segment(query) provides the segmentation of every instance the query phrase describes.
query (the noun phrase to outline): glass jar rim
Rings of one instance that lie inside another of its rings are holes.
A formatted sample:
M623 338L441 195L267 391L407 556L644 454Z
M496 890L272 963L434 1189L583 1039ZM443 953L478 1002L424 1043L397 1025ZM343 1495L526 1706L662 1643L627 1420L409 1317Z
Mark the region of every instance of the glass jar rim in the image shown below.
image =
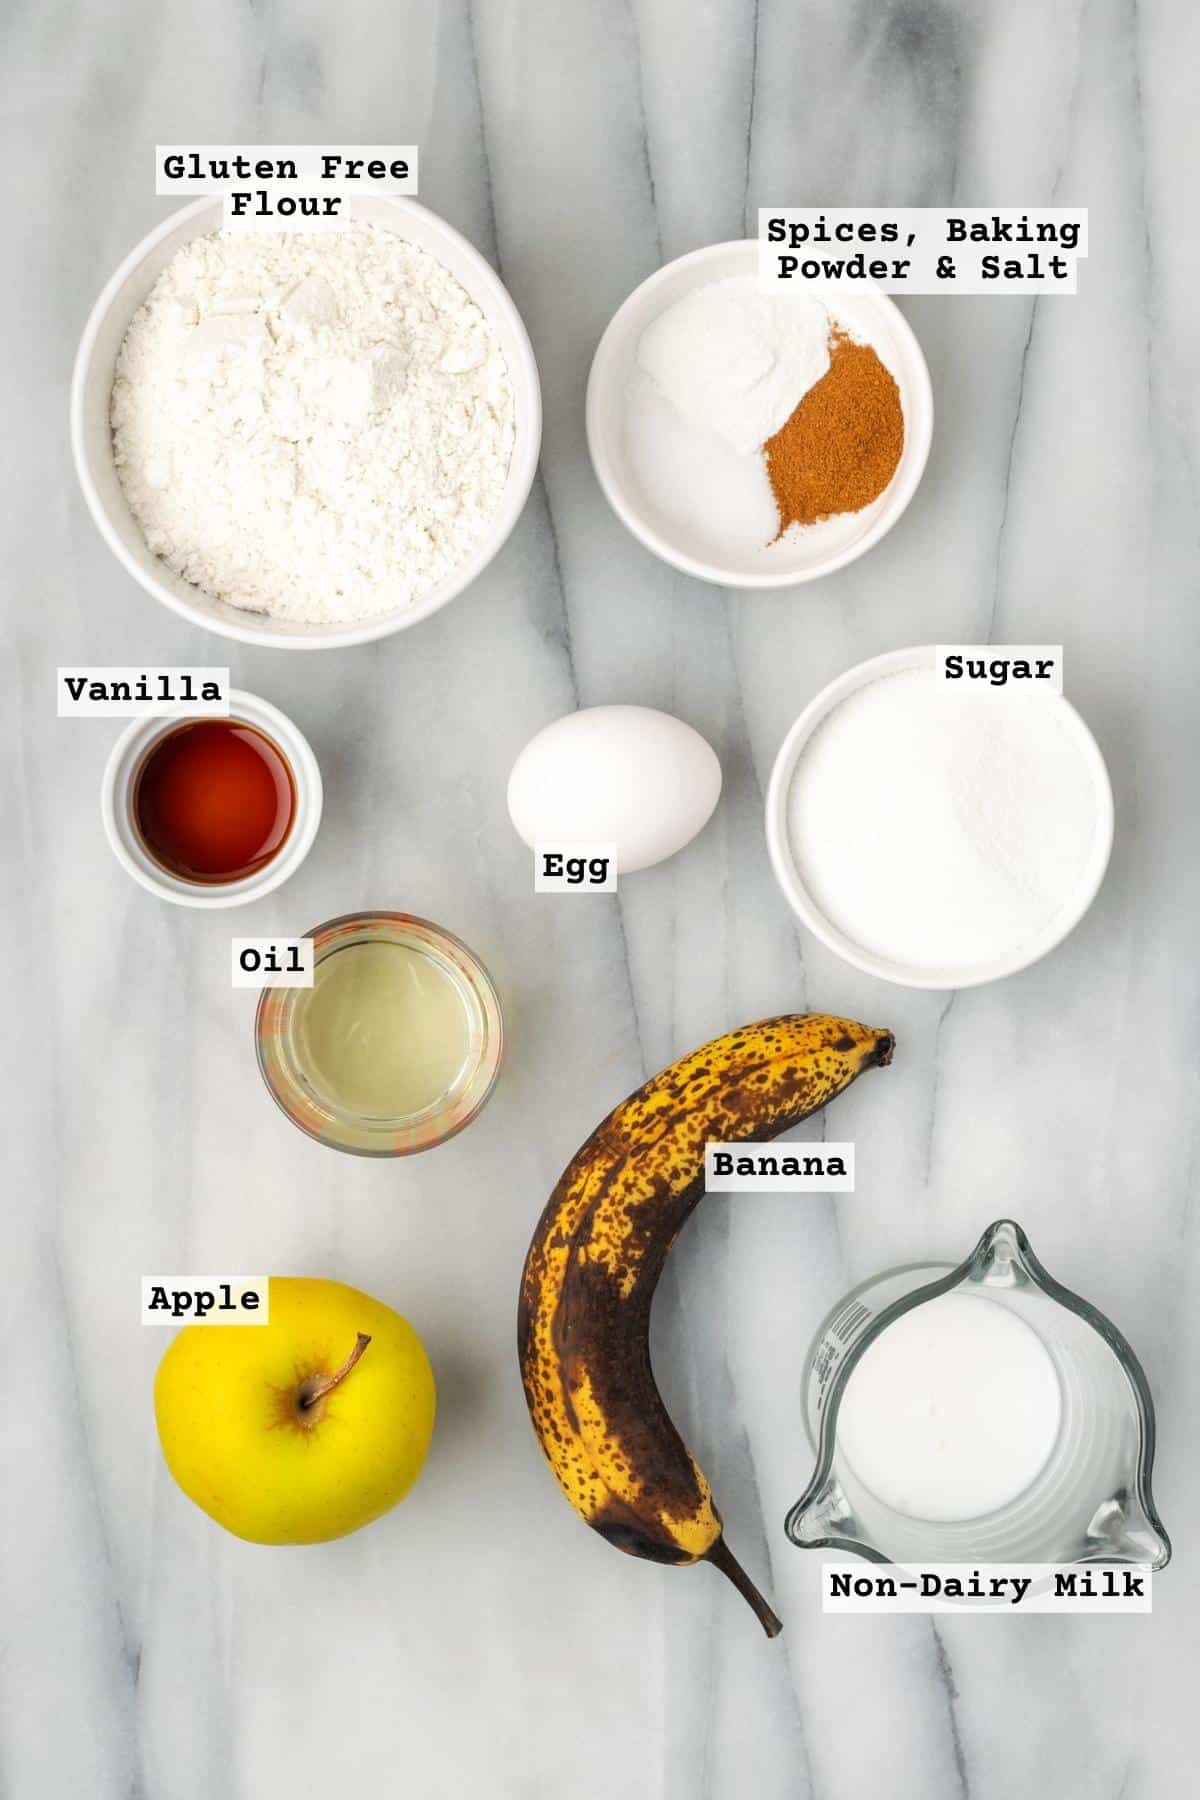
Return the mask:
M304 936L314 941L314 970L335 953L362 943L383 942L414 949L431 957L454 984L471 1015L473 1052L447 1092L415 1113L391 1119L365 1117L333 1105L307 1082L291 1053L289 1029L299 998L311 989L266 986L261 990L255 1020L255 1047L259 1070L273 1099L293 1124L317 1141L350 1154L384 1157L412 1154L444 1142L470 1124L492 1094L503 1056L503 1021L496 987L479 957L451 931L417 915L391 911L366 911L339 915L311 928Z

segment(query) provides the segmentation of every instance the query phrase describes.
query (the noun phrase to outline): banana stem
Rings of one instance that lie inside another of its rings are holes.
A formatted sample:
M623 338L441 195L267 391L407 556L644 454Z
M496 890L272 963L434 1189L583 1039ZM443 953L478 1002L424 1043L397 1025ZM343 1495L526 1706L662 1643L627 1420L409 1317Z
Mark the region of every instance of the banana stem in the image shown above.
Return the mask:
M297 1396L301 1412L309 1411L322 1399L342 1382L361 1358L371 1340L370 1335L359 1332L356 1338L356 1344L344 1364L337 1370L314 1383L306 1383Z
M757 1589L730 1551L723 1537L718 1538L707 1554L705 1558L726 1576L751 1607L768 1637L772 1638L780 1634L784 1626L765 1598Z

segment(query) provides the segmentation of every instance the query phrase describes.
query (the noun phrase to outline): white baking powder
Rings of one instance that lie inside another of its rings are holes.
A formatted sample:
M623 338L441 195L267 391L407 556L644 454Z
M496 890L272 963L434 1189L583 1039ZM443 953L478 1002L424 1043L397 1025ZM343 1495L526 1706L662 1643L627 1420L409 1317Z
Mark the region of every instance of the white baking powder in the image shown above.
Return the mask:
M341 232L324 234L213 234L191 241L168 263L130 325L117 361L111 408L115 461L125 495L152 551L186 580L232 604L294 622L353 622L412 605L445 578L473 549L499 504L514 442L514 394L501 350L479 307L437 259L393 233L357 221Z
M779 534L779 515L762 449L828 368L831 319L823 305L805 293L780 299L760 294L754 278L734 277L702 285L664 310L643 330L624 393L624 446L630 469L659 529L670 539L683 533L690 553L717 562L771 557Z
M699 286L663 312L646 327L638 343L637 362L683 419L693 427L713 433L740 456L754 455L781 428L808 390L828 372L830 319L823 305L807 294L779 299L760 293L753 277L734 277Z
M968 972L1036 945L1078 900L1094 858L1101 825L1096 783L1086 744L1065 702L1055 695L947 693L925 666L882 677L853 692L826 716L800 754L788 799L788 832L793 863L811 898L830 924L863 950L934 976L942 970Z

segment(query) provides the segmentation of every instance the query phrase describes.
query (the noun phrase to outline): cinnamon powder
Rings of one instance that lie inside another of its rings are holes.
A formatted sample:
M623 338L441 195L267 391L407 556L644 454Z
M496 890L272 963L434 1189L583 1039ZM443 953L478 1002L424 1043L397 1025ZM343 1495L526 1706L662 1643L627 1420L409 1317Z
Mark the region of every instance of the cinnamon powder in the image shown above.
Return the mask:
M805 395L781 429L765 445L767 468L780 519L779 537L793 524L810 525L831 515L857 512L877 498L892 478L903 450L904 424L897 384L874 350L836 330L831 334L829 371Z

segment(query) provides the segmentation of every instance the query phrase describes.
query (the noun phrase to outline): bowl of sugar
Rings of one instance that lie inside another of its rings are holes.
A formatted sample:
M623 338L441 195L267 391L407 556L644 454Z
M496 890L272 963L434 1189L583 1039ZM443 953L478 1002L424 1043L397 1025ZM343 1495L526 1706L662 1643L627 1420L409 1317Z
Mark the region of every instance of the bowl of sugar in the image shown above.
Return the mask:
M532 349L514 302L483 256L436 214L404 197L369 195L352 201L346 229L322 234L222 232L220 202L204 199L175 212L133 249L103 290L86 324L76 359L71 396L71 439L78 479L95 524L128 573L164 606L223 637L279 648L335 648L377 640L426 619L463 591L498 553L522 511L536 469L541 433L540 387Z
M937 646L916 646L859 663L818 693L792 726L776 758L765 803L768 850L779 886L799 919L845 962L905 987L947 990L974 986L1017 973L1065 940L1091 906L1107 869L1113 838L1113 796L1104 758L1087 724L1061 693L948 682L939 675Z
M595 353L587 390L586 424L590 454L600 486L622 523L656 556L691 575L728 587L768 590L817 579L853 561L881 540L905 511L922 477L932 437L933 405L928 369L915 335L893 300L872 284L839 291L809 288L781 296L758 291L756 241L742 240L709 246L669 263L641 284L615 313Z

